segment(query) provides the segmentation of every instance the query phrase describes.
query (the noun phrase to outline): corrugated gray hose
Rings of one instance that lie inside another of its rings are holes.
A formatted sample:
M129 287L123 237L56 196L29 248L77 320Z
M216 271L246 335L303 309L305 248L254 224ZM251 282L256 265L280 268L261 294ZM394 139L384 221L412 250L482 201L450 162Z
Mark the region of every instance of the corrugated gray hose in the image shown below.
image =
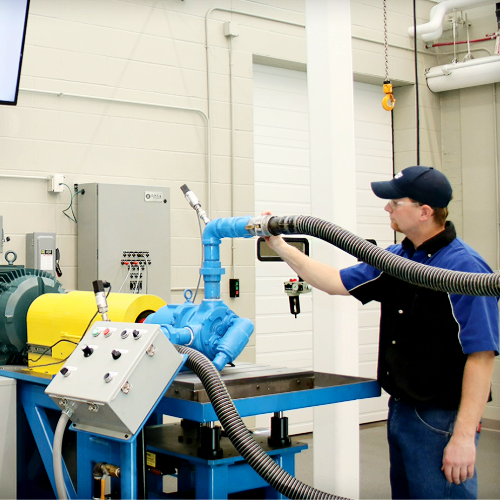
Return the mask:
M248 463L262 478L283 495L291 499L314 499L347 500L315 489L303 483L278 466L276 462L260 447L244 424L234 405L225 385L221 379L218 371L208 358L194 349L178 345L174 345L179 353L188 355L187 365L200 379L207 392L218 418L221 423L231 442Z
M453 271L425 265L391 253L375 245L332 223L308 216L285 216L283 217L270 217L268 224L268 230L272 235L287 234L299 234L313 236L328 242L376 268L406 282L438 291L464 295L483 296L500 296L500 273L473 273Z

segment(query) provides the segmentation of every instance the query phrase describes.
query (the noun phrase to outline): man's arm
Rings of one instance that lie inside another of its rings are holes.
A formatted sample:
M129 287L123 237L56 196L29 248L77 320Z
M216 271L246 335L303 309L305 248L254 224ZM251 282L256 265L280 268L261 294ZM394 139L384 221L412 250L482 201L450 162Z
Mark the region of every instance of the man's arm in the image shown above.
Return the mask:
M476 431L484 411L489 394L494 365L494 351L484 351L469 354L466 363L464 371L461 401L452 437L444 451L442 468L448 481L458 484L473 476L476 457L475 437Z
M310 258L298 249L287 244L281 236L274 236L265 239L268 244L301 278L314 287L319 289L331 295L349 295L349 293L342 283L339 270L335 268Z

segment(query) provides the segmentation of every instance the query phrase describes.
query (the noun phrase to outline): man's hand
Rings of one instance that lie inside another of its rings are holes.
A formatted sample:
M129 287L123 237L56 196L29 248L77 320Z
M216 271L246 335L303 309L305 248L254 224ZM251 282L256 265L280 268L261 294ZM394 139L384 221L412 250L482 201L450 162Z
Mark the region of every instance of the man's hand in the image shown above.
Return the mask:
M442 468L447 480L451 483L459 484L474 476L474 470L476 457L475 436L459 436L454 433L444 451L443 458L443 464Z
M339 270L330 266L312 259L296 248L290 245L280 236L276 236L266 237L266 241L270 248L276 252L302 279L314 287L333 295L349 295L342 282ZM269 211L265 211L260 215L274 215Z
M495 355L494 351L479 351L468 355L464 370L460 407L455 424L452 436L443 453L443 464L442 468L448 482L459 484L467 479L473 477L476 457L476 450L475 445L476 431L488 399L493 371Z
M277 235L279 236L275 236L265 237L265 240L269 247L277 253L279 254L278 248L283 245L286 245L286 243L281 235ZM265 211L260 214L263 215L272 215L274 214L270 211Z

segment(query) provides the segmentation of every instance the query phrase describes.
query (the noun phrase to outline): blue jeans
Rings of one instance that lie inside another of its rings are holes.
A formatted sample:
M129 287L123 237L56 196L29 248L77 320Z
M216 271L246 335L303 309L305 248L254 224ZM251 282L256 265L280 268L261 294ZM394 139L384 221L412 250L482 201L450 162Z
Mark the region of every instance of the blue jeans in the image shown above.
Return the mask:
M400 400L391 397L389 401L389 413L387 429L390 455L390 479L393 499L464 499L477 498L477 475L475 471L473 478L459 484L449 483L441 469L444 449L451 438L458 410L445 410L423 404L415 406L404 403ZM479 437L479 432L476 436L476 448Z

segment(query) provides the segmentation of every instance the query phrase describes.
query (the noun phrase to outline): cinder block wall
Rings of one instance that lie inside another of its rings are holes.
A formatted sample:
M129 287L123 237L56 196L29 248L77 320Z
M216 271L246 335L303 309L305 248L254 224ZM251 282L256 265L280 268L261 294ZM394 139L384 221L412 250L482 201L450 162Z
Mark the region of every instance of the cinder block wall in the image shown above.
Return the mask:
M303 27L219 10L206 14L212 9L230 9L301 24L305 24L303 0L269 0L265 2L199 0L195 1L163 0L158 2L117 0L31 0L18 106L0 108L1 175L44 176L54 173L64 174L68 188L61 194L48 193L45 180L0 177L0 213L4 218L5 233L12 239L3 249L18 252L18 263L25 262L25 234L34 231L56 232L63 273L61 280L66 289L76 289L76 225L61 212L68 206L74 184L92 182L168 186L171 190L172 302L183 302L182 291L187 287L196 288L201 258L201 246L196 216L183 197L180 186L185 183L198 195L204 207L208 207L206 124L202 114L208 114L206 30L207 22L210 62L211 182L212 218L231 215L231 181L235 183L234 215L254 214L252 79L253 55L260 54L279 60L305 62L305 31ZM238 314L254 320L254 240L234 242L234 275L240 279L240 299L229 299L227 278L232 274L230 241L224 241L221 248L222 261L228 272L222 283L223 297ZM234 180L231 171L229 44L222 31L224 21L238 22L240 35L233 40L233 98L235 111ZM242 359L255 360L254 335ZM98 101L89 97L103 97L127 102ZM78 218L78 199L76 195L74 205ZM47 91L55 94L36 93L31 90ZM145 221L154 228L155 221Z

